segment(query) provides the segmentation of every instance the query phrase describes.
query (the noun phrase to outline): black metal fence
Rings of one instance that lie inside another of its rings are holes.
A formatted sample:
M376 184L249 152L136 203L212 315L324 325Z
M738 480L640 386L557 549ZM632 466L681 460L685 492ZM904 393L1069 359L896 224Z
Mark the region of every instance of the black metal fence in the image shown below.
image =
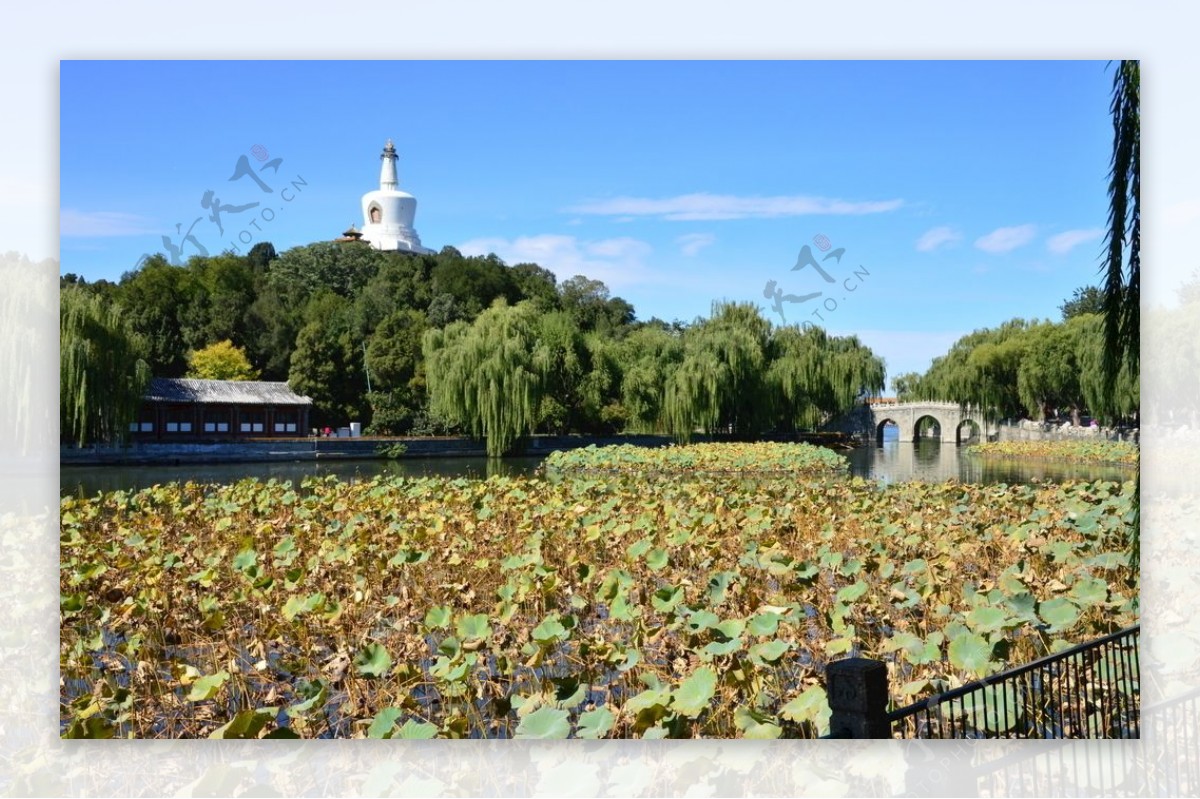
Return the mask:
M1140 738L1140 696L1138 647L1140 624L898 709L889 710L886 663L854 657L830 664L827 671L832 736L862 738Z

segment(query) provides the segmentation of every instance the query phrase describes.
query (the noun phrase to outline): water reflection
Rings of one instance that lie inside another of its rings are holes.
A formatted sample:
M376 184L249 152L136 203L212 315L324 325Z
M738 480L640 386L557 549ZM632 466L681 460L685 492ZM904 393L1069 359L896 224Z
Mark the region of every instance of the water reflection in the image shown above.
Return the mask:
M529 475L541 464L542 457L521 457L498 460L482 458L446 458L309 462L128 466L63 466L60 470L60 495L91 496L100 491L140 489L159 483L189 481L226 484L248 477L298 482L305 477L334 475L345 480L370 479L376 475L465 477L475 480L495 475ZM1110 479L1119 481L1134 478L1134 469L1114 466L1093 466L1023 460L994 460L967 456L965 447L931 441L908 443L887 440L881 445L860 447L847 453L852 474L889 483L915 480L940 482L949 479L975 483L982 483Z
M1033 481L1095 480L1100 479L1122 481L1135 477L1135 470L1128 467L1101 465L1090 465L1021 459L985 459L967 454L967 447L941 443L937 440L906 443L885 440L883 445L860 447L848 453L853 474L889 483L915 480L939 482L951 479L974 483L1025 483Z

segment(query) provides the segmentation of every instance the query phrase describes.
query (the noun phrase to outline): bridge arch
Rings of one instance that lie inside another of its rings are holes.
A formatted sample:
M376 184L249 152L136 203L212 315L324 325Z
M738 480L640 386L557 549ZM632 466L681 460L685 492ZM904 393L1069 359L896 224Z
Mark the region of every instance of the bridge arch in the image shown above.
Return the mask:
M955 431L955 440L957 444L961 444L975 442L982 440L982 430L979 424L975 419L969 418L964 418L958 424Z
M897 427L898 431L898 440L904 440L904 432L901 428L899 423L890 417L879 420L875 425L874 430L874 440L877 445L883 445L884 441L884 430L889 425Z
M916 418L914 422L913 437L913 441L926 440L941 439L945 437L946 431L938 417L930 413L924 413Z

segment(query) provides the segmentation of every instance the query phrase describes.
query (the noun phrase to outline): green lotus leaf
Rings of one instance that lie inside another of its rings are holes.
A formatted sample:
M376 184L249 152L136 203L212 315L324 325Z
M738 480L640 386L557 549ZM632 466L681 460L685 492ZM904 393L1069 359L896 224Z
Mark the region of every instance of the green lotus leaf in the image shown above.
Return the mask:
M943 706L945 712L960 719L963 723L988 732L1001 733L1011 730L1020 720L1023 714L1022 706L1015 692L1010 690L1003 690L1000 686L988 685L971 692L960 699Z
M261 730L276 716L276 710L269 708L264 708L253 710L246 710L236 714L234 718L211 733L208 737L212 739L257 739Z
M626 549L626 553L630 560L634 560L649 551L653 544L653 539L646 537L635 542Z
M689 616L686 622L688 630L694 633L698 633L710 628L718 625L721 620L716 614L706 610L699 610Z
M1037 613L1049 626L1049 632L1059 632L1068 628L1078 619L1079 611L1077 607L1067 599L1059 597L1042 602L1038 605Z
M808 721L817 722L824 716L827 722L830 712L826 691L822 686L817 685L809 688L783 706L780 710L780 717L798 723Z
M827 641L824 645L824 649L827 655L832 656L849 652L853 647L854 643L854 639L850 637L840 637Z
M764 612L756 615L749 620L747 625L747 629L751 634L761 636L768 636L773 635L777 632L779 624L783 617L779 613L771 612Z
M1036 598L1028 590L1013 594L1003 602L1007 606L1022 618L1027 618L1033 615L1037 604Z
M546 645L567 639L570 636L556 614L550 614L531 632L532 639L541 644Z
M738 637L724 641L718 641L710 642L701 649L702 654L711 657L728 655L740 650L744 643L742 637Z
M424 617L424 623L427 628L432 629L444 629L449 626L452 616L452 610L447 606L432 606L426 613Z
M614 728L616 719L613 713L606 707L599 707L581 714L579 718L576 734L578 738L589 739L598 739L603 738Z
M743 732L743 736L747 739L757 740L776 739L782 735L782 728L770 716L740 705L735 711L734 716L735 725Z
M252 548L239 551L235 556L232 563L234 569L241 571L245 571L256 564L257 558L257 553Z
M457 620L456 630L460 638L465 641L476 639L485 639L491 636L492 631L486 614L478 614L461 617Z
M654 608L660 612L664 613L668 613L674 610L684 598L685 594L683 586L661 588L655 591L651 598L651 603Z
M976 608L969 613L966 618L967 625L976 631L982 633L992 632L1002 629L1010 620L1009 616L1000 608L992 606L984 606Z
M328 699L328 684L323 680L319 679L307 680L303 679L297 682L296 694L300 701L290 706L286 709L287 714L292 717L300 716L316 709L322 708Z
M849 586L844 587L837 592L837 600L844 603L851 603L862 597L868 590L868 584L862 581L859 581Z
M187 696L189 702L203 701L214 697L229 678L230 674L226 671L222 670L216 673L198 678L192 683L191 688Z
M571 730L567 711L548 706L543 706L522 718L516 730L514 737L518 739L564 739L570 735Z
M1071 599L1084 606L1101 604L1108 600L1108 584L1103 580L1093 577L1083 577L1076 581L1069 592Z
M729 638L740 636L745 629L746 623L742 620L727 620L719 623L713 628L723 636Z
M391 738L397 721L404 715L401 709L393 707L383 709L376 714L368 728L367 735L368 739L380 739Z
M977 676L983 676L988 673L988 669L991 662L993 646L983 636L973 633L963 632L951 638L948 650L948 656L951 664L957 668Z
M419 722L410 718L402 725L400 729L393 737L409 740L426 740L436 738L439 731L437 725L426 722Z
M659 548L655 548L648 553L646 559L647 566L653 571L660 571L668 565L669 561L669 556L666 550Z
M778 661L782 656L792 648L792 644L790 642L779 640L760 643L750 648L750 653L752 657L771 663Z
M621 712L636 715L646 710L657 707L665 707L671 699L671 693L668 689L659 687L652 687L629 698L621 708Z
M368 677L379 677L385 675L390 669L392 665L392 659L388 651L381 643L367 643L356 655L353 662L359 674Z
M694 672L679 685L672 694L672 708L682 715L689 717L697 716L706 709L715 692L717 680L716 672L710 667L705 666L698 669Z

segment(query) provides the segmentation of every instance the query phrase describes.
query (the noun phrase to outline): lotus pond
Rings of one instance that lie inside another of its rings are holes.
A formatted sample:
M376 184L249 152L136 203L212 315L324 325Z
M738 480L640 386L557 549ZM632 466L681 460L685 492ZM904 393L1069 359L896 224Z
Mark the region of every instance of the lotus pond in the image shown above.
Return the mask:
M895 701L905 702L1135 623L1137 582L1124 551L1134 484L1106 481L1045 484L879 483L822 472L781 475L559 472L533 477L272 481L247 480L221 487L178 483L61 502L61 730L67 737L516 737L520 738L815 737L828 729L822 668L832 659L857 654L888 660Z
M1099 440L1061 440L1057 441L1018 441L988 442L970 446L967 450L969 455L992 458L1040 459L1070 463L1095 464L1119 464L1125 466L1137 466L1140 448L1131 442Z

